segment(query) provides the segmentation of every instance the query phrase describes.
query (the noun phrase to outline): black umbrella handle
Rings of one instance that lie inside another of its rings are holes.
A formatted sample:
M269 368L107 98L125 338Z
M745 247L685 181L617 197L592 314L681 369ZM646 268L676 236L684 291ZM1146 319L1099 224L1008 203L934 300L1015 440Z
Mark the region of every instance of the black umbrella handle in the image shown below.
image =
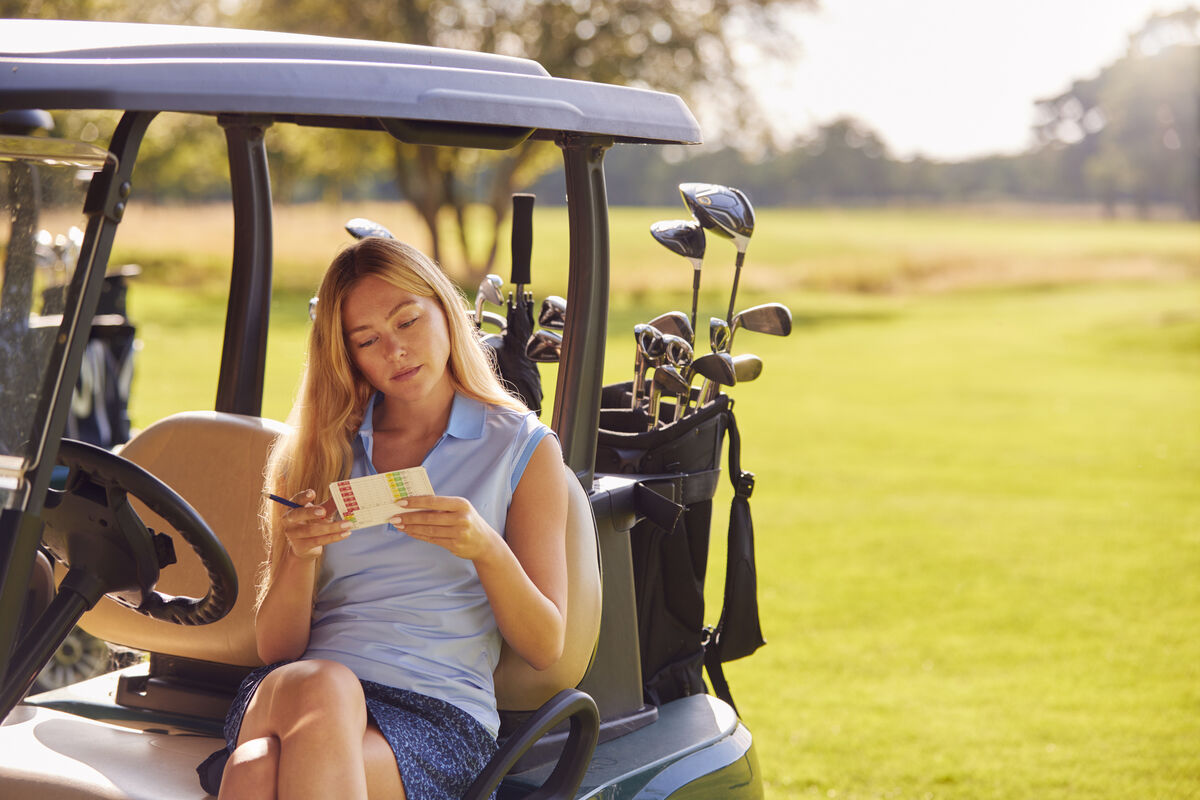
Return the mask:
M531 282L530 275L530 267L532 244L532 218L535 195L524 193L512 194L512 261L511 282L517 286L517 301L519 305L523 300L523 287Z

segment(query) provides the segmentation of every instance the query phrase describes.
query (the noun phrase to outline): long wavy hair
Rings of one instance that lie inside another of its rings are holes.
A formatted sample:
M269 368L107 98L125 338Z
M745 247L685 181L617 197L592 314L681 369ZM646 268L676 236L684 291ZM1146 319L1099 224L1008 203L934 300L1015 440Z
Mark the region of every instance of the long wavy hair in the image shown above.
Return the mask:
M319 504L329 499L328 484L349 477L352 464L351 443L375 390L355 366L347 348L342 323L342 309L347 296L360 279L373 275L410 294L436 298L446 318L450 345L448 372L455 390L484 403L524 411L529 410L505 390L495 373L486 347L481 344L464 296L432 260L412 246L393 239L368 237L345 247L331 263L320 286L298 397L288 419L291 431L277 440L268 459L265 479L268 490L286 498L312 488ZM258 584L257 606L265 599L286 546L280 520L285 508L265 500L261 511L267 554Z

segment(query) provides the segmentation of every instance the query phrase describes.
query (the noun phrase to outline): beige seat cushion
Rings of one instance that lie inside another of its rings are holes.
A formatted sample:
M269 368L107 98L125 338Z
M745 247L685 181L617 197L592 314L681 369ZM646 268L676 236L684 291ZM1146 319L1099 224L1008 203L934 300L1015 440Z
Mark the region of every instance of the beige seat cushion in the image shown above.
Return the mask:
M8 800L28 799L43 800L199 800L210 797L200 785L194 768L209 754L223 745L223 741L212 737L145 732L112 725L45 708L18 706L0 726L0 796Z
M191 412L172 416L151 425L127 444L120 454L151 472L181 494L204 518L229 552L239 576L239 597L228 617L206 626L178 626L139 615L105 598L80 623L93 636L141 650L195 659L247 666L260 665L255 644L253 612L256 573L265 556L257 519L265 465L271 443L286 429L282 422L216 412ZM578 685L589 667L600 627L601 589L595 522L588 497L573 473L567 470L569 493L567 534L568 590L567 640L562 659L546 670L536 671L505 645L495 674L498 705L505 710L534 710L561 689ZM163 570L158 589L169 594L201 595L207 588L206 574L189 547L176 547L180 562ZM139 504L138 510L149 527L162 530L167 524Z

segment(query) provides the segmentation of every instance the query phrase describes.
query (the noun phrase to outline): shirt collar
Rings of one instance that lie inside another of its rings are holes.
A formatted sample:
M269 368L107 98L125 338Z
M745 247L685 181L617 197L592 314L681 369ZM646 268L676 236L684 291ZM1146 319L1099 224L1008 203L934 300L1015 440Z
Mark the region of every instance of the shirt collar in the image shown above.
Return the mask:
M460 392L456 392L453 402L446 431L447 435L460 439L480 439L483 434L487 409L483 403ZM373 437L373 413L376 406L382 399L382 394L377 392L368 404L358 434L369 442Z

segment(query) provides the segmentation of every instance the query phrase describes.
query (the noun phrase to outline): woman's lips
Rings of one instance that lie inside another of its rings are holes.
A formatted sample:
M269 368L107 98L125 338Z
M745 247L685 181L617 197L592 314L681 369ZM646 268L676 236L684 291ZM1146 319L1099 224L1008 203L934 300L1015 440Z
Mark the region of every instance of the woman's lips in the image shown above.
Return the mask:
M396 372L392 377L392 381L405 381L413 377L419 370L420 365Z

